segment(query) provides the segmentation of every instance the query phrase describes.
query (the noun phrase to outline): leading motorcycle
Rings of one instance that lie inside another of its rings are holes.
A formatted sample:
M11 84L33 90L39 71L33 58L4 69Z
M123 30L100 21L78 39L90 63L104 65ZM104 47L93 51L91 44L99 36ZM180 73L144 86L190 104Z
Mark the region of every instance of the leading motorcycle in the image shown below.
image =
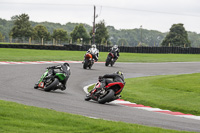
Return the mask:
M85 100L88 101L92 99L93 100L98 101L98 103L103 104L107 102L110 102L120 98L121 97L120 94L122 91L125 85L125 81L124 83L120 82L117 82L109 83L106 85L99 81L98 81L92 90L86 95Z
M58 89L62 90L62 91L66 89L66 87L65 86L68 79L71 73L70 71L70 67L68 63L63 63L65 64L55 66L47 67L47 68L45 72L42 76L38 82L38 83L35 84L34 88L36 89L40 88L45 89L43 90L49 92L49 91Z

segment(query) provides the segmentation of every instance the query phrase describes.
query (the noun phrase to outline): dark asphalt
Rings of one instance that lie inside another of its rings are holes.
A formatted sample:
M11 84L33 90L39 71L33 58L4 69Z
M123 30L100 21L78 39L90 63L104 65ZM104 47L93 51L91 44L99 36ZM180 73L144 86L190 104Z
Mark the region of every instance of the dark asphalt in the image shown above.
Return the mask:
M177 74L190 73L195 73L200 72L200 63L192 63L116 63L114 67L105 67L104 63L95 63L91 70L84 70L81 63L74 64L70 64L71 68L71 76L68 81L67 86L67 90L63 91L57 90L53 92L46 92L39 90L33 88L34 84L41 76L44 72L46 67L54 64L14 65L0 65L0 99L3 100L12 101L28 105L51 109L59 111L82 115L90 117L95 117L104 119L109 120L117 121L121 121L129 123L134 123L156 127L179 130L192 131L200 132L200 121L198 120L184 118L160 113L152 112L134 108L131 108L115 104L107 104L103 105L92 101L84 101L85 93L83 90L83 87L89 84L94 83L97 81L99 75L103 75L107 73L112 73L118 70L122 70L124 72L125 78L146 76L155 75Z

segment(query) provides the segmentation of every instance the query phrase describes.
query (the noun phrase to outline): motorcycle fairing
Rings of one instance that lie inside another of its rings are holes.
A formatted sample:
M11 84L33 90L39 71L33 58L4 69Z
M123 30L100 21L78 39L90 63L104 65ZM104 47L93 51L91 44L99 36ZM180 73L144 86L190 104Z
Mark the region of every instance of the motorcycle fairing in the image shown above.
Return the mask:
M90 57L92 60L92 55L88 53L85 55L85 58L89 59Z
M109 55L113 58L114 58L114 54L110 52Z
M119 82L113 82L115 83L110 83L106 86L104 87L109 88L115 85L117 85L121 88L119 90L114 93L117 94L123 89L124 85L123 83Z

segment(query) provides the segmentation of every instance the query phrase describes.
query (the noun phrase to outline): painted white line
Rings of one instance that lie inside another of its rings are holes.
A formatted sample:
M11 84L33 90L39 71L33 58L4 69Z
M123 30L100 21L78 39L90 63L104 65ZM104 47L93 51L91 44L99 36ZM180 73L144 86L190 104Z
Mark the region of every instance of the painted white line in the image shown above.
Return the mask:
M200 116L188 115L175 115L177 116L187 118L193 119L200 120Z
M8 65L7 64L11 65L26 64L48 64L63 63L81 63L81 61L33 61L27 62L29 61L19 62L6 61L2 61L2 63L0 60L0 65L6 65L4 64Z
M95 83L88 85L83 87L83 89L86 94L90 92L88 92L88 87L89 87L95 84Z
M115 100L109 103L111 103L117 104L124 103L125 104L130 103L132 102L127 101Z

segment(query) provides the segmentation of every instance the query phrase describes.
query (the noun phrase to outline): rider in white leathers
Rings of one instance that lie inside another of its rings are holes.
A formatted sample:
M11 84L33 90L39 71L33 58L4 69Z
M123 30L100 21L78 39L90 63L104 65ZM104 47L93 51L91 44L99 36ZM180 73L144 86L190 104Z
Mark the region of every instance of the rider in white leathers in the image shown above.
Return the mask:
M98 61L99 54L99 50L97 49L95 44L93 44L91 48L86 52L89 53L90 53L93 57L95 61Z

